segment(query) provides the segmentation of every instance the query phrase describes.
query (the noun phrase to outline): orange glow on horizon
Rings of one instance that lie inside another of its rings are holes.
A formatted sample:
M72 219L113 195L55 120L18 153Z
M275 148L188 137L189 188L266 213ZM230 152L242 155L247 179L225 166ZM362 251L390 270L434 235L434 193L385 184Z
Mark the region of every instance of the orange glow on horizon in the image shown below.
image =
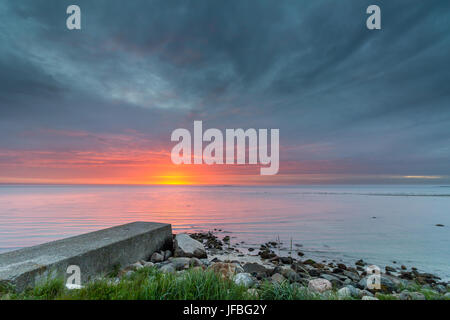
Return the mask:
M448 176L418 175L340 174L332 173L338 171L343 171L347 168L338 162L326 161L285 161L280 163L280 170L278 174L273 176L260 176L260 165L176 165L171 162L168 147L153 151L141 146L130 147L129 139L122 138L113 140L114 147L93 151L68 150L60 151L38 150L22 150L0 149L0 184L57 184L154 185L284 185L338 183L342 182L347 183L383 180L396 182L408 180L408 183L430 180L434 181L450 179ZM125 145L119 143L124 139Z

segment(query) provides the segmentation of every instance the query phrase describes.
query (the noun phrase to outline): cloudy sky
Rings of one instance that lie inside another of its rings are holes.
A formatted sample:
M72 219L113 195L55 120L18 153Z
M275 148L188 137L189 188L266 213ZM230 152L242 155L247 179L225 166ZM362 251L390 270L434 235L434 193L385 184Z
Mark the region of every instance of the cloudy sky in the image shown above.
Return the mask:
M125 1L3 0L0 4L0 183L314 183L448 183L450 174L450 0L413 1L317 0L259 0ZM259 167L240 166L172 165L170 133L177 128L192 128L194 120L202 120L204 128L280 128L280 173L271 177L259 177ZM367 6L378 3L382 11L382 30L368 30L365 25ZM69 31L66 27L66 7L77 3L81 8L82 30Z

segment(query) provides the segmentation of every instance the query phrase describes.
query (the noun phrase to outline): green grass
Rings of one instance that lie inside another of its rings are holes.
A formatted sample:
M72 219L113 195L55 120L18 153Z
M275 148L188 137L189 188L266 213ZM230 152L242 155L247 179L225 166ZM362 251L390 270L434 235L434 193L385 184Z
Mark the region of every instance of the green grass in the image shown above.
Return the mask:
M188 299L197 300L224 300L235 299L240 300L253 298L244 286L236 285L233 281L226 279L211 271L189 270L180 275L163 273L154 268L144 268L134 272L131 276L122 278L118 283L114 283L112 278L105 278L88 283L84 288L77 290L70 290L66 289L63 281L59 279L50 279L39 285L20 294L16 294L11 290L0 292L0 297L11 299L56 300L64 299L69 300L150 300L184 300Z
M263 300L315 300L324 299L321 295L313 293L305 287L301 287L296 285L290 285L287 280L279 284L273 284L269 282L264 282L261 287L260 294L260 298ZM330 296L330 298L337 298Z
M205 271L190 269L180 274L168 274L160 272L156 267L139 269L129 276L125 276L116 282L111 276L88 283L84 288L77 290L67 290L62 279L50 279L21 293L15 293L12 287L4 284L0 284L0 299L49 300L173 300L250 300L254 299L271 300L317 300L321 299L338 300L335 289L322 295L310 291L306 288L297 284L289 284L286 280L280 284L274 284L267 281L263 282L257 290L257 295L250 293L246 287L236 284L231 280L225 278L211 271ZM442 299L444 297L418 286L412 286L404 289L423 293L427 300ZM394 300L395 296L377 293L377 297L381 300Z

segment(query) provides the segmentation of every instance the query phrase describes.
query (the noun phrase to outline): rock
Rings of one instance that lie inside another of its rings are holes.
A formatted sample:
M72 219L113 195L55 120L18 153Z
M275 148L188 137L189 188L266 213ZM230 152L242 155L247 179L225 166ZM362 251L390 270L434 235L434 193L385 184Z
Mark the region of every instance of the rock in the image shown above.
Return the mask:
M135 272L136 271L143 268L144 266L139 262L138 262L129 265L119 271L118 276L121 277L125 276L129 276Z
M145 262L143 266L146 267L153 267L154 265L154 263L149 261Z
M176 270L172 264L166 264L162 266L161 267L159 270L164 273L175 273L176 271Z
M178 271L186 269L188 269L190 265L190 262L191 258L185 257L177 257L175 258L170 258L169 260L173 267Z
M354 298L358 297L359 293L358 289L350 285L348 285L338 290L337 294L340 299Z
M313 279L308 282L308 289L310 289L312 291L322 293L328 290L332 290L332 286L331 282L323 278L316 278L318 279Z
M380 291L384 293L392 293L396 288L397 287L393 280L389 277L385 275L380 275L380 289L374 289L372 290ZM369 277L363 277L358 284L359 288L364 289L370 289L367 285Z
M280 257L279 260L281 263L286 264L291 264L293 263L293 259L290 257Z
M134 271L135 269L135 271L143 268L143 265L139 262L137 262L133 264L132 263L131 267Z
M171 256L172 258L172 252L170 250L166 250L164 253L164 260L166 260L170 258Z
M442 224L437 224L434 226L443 227L445 226Z
M250 252L253 252L255 249L250 247L251 248L248 248L249 253Z
M355 265L360 266L364 266L367 264L361 259L357 261L356 260Z
M276 254L269 250L264 250L259 252L259 256L263 259L270 259L276 257Z
M401 269L403 270L407 270L407 267L405 265L401 265Z
M255 281L251 275L252 274L246 273L239 273L234 276L234 282L238 285L242 285L246 287L250 287L254 285L255 283Z
M398 271L394 268L390 266L386 266L385 268L386 272L395 272Z
M236 274L240 273L244 273L244 270L242 266L238 263L234 263L235 267L235 272Z
M445 286L441 284L437 284L439 285L436 285L434 289L439 292L439 293L444 294L448 291L447 290Z
M200 259L193 257L194 258L190 258L189 262L189 266L192 267L203 267L204 265L202 261Z
M217 262L208 267L208 269L212 270L217 273L221 275L222 277L231 279L236 273L236 264L233 263Z
M150 260L152 261L150 262L156 263L165 261L164 260L164 256L159 253L155 252L156 253L153 253Z
M414 278L414 277L413 273L406 271L401 271L399 278L409 280L413 280Z
M308 259L304 261L303 264L306 265L312 265L316 263L315 261L311 259Z
M288 267L281 267L278 272L273 272L275 273L279 273L282 275L291 282L298 282L302 279L300 275L295 272L295 271Z
M294 272L294 273L289 274L286 278L292 283L301 282L303 279L300 275Z
M346 278L343 282L344 285L349 285L353 284L352 280L348 278Z
M337 296L338 294L339 299L346 299L351 298L351 292L349 288L345 287L343 287L337 291Z
M128 277L130 276L137 270L143 267L142 264L140 268L137 264L131 264L133 265L128 265L128 266L119 271L118 276L120 278L126 276L124 277Z
M341 263L337 264L337 266L338 268L343 270L347 270L347 266Z
M329 281L336 287L337 287L341 286L343 282L336 276L334 275L323 273L319 275L321 276L320 277Z
M358 273L346 270L343 271L343 275L344 275L350 279L355 282L357 282L361 279L360 278Z
M367 296L374 297L374 294L369 291L365 290L360 290L358 291L358 295L361 299L363 296Z
M319 277L321 274L322 273L318 270L316 269L312 269L308 271L308 274L312 277Z
M202 243L196 240L192 239L189 235L185 234L177 234L174 240L174 250L175 248L174 257L190 257L203 258L207 258L206 251Z
M302 257L303 255L304 257L304 253L299 251L297 252L298 256Z
M370 296L364 296L360 299L363 300L380 300L378 298Z
M205 246L210 249L213 249L222 250L222 242L211 232L207 232L209 233L195 233L190 235L190 237L201 242L205 242Z
M302 263L297 261L298 262L294 262L291 266L292 269L296 272L300 272L307 273L307 266L303 265Z
M426 300L425 296L421 293L417 292L411 292L404 290L399 295L399 299L402 300Z
M278 273L274 273L276 274L273 274L271 278L271 282L275 284L279 284L286 280L284 276Z
M267 277L269 274L269 270L263 266L257 263L246 263L243 267L244 272L251 273L249 274L255 275L259 275L262 277Z
M207 259L203 258L204 259L200 259L200 260L204 266L208 266L212 263Z

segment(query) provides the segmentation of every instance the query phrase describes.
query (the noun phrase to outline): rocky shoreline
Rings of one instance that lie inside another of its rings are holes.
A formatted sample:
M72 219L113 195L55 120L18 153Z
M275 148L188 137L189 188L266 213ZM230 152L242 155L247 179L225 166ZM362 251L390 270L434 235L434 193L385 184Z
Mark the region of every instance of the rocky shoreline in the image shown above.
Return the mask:
M398 267L386 266L379 271L379 286L374 288L373 281L373 267L361 259L353 265L323 261L318 262L311 259L301 259L304 255L300 250L291 250L288 256L281 256L276 253L281 243L277 241L268 242L260 245L259 249L248 248L248 253L244 253L234 245L230 245L230 237L226 236L221 239L213 232L204 233L182 234L173 235L173 249L154 253L149 261L140 261L121 270L118 277L128 275L143 267L155 266L163 273L182 273L186 270L192 268L200 270L212 270L233 281L237 284L246 286L249 292L256 296L263 283L270 283L274 285L288 285L301 287L323 298L374 300L383 299L411 300L440 299L450 299L450 283L443 281L437 276L430 273L421 273L415 267L409 268L403 265Z

